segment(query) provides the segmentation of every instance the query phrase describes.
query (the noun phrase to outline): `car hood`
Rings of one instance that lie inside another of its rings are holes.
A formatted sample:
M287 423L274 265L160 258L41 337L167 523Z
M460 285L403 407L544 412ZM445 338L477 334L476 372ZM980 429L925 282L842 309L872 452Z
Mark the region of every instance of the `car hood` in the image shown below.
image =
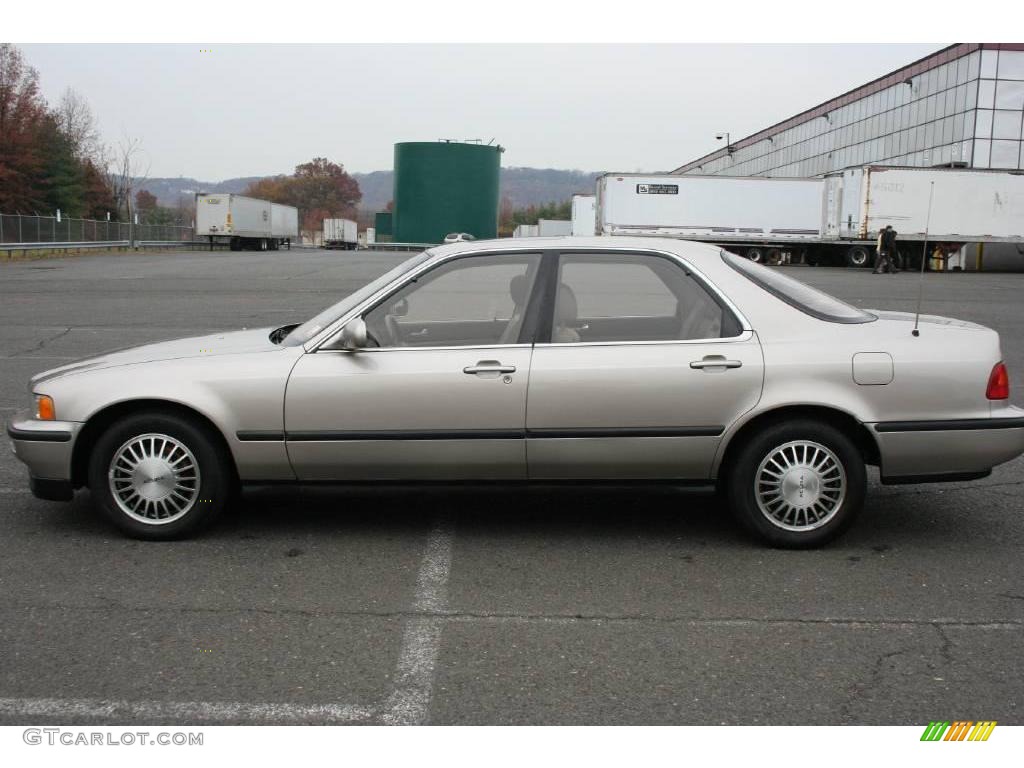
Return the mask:
M283 349L269 340L269 335L274 328L263 328L222 333L178 339L115 350L95 357L87 358L37 374L31 381L32 387L54 378L97 369L134 364L194 357L204 357Z

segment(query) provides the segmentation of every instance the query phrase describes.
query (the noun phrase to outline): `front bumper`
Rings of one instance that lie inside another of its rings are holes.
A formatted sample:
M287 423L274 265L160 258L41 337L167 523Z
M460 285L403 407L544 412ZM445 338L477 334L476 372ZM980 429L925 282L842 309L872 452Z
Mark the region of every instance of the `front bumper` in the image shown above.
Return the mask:
M984 476L994 467L1024 454L1024 410L1010 407L990 418L941 421L881 422L873 425L881 455L881 475L883 483L918 482L970 479Z
M6 430L15 454L29 469L31 490L37 497L54 500L66 500L70 498L72 487L72 454L75 440L82 426L79 422L55 421L41 421L33 418L27 413L18 413L8 422Z

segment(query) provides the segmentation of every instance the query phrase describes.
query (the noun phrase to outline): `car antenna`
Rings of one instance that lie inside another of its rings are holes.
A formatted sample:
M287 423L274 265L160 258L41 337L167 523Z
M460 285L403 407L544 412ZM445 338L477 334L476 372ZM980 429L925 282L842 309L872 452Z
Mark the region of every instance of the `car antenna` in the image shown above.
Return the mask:
M934 189L934 181L930 182L928 209L927 211L925 233L918 288L917 305L916 310L914 327L911 334L915 337L919 337L919 321L923 294L924 274L928 256L928 239Z

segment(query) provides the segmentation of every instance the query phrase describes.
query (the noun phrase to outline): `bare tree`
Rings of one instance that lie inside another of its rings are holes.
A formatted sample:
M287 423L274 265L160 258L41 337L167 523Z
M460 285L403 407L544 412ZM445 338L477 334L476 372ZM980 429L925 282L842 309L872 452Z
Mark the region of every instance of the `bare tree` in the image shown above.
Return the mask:
M59 127L71 143L73 152L80 161L88 160L98 165L103 165L104 151L100 139L98 127L92 111L84 97L69 86L63 92L55 112Z
M107 179L114 196L118 211L124 210L128 221L132 220L133 193L148 177L150 165L142 146L142 139L130 137L126 132L116 146L109 149L113 159L107 166Z

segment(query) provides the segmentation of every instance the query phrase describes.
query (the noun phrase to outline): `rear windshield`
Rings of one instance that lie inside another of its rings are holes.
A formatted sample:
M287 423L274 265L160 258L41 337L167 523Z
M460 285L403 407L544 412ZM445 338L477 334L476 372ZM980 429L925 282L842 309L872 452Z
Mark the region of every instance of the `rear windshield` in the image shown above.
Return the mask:
M877 319L875 315L852 306L828 294L790 277L779 271L755 263L746 258L723 251L722 258L728 265L766 291L795 308L813 317L830 322L854 324L871 322Z

